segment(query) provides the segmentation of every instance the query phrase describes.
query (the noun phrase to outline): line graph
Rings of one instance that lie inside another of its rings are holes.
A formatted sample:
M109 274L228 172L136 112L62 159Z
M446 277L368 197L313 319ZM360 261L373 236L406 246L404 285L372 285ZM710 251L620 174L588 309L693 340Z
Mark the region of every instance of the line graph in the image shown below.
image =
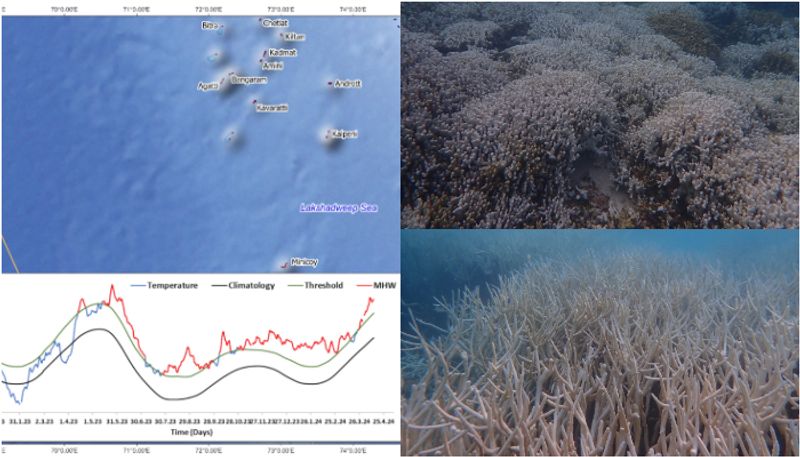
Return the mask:
M56 336L38 355L28 362L20 364L15 364L0 362L0 366L12 368L21 368L30 367L49 355L53 349L59 349L58 359L66 363L71 355L71 349L64 360L64 354L68 349L61 349L61 345L57 341L63 332L72 324L72 342L76 339L77 318L83 313L88 317L107 306L107 301L86 305L82 299L78 311L61 329ZM245 347L241 346L226 352L220 352L214 360L215 366L223 356L234 354L238 351L259 351L276 355L296 365L308 368L315 368L326 364L335 358L341 350L354 340L359 329L369 321L371 315L359 321L359 328L345 344L335 350L333 356L320 364L313 365L303 364L274 351L252 347ZM180 375L176 374L172 375L159 371L155 372L167 377L191 377L200 373L204 368L199 368L195 373ZM124 326L123 320L114 308L108 308L115 316L120 325ZM129 340L135 350L139 349L134 343L132 336L128 334ZM364 312L364 317L369 310L369 306L375 300L369 299L367 308ZM139 351L136 353L146 362L143 352ZM25 383L5 383L11 385L20 385Z
M304 368L318 368L332 361L344 347L355 341L356 336L363 326L372 316L369 312L375 300L372 296L367 298L366 305L354 330L349 330L333 338L322 336L311 341L296 341L289 337L285 337L275 329L267 329L265 337L258 336L247 338L240 344L234 345L223 330L220 334L219 345L216 356L203 363L199 362L188 344L179 363L167 363L165 368L159 369L149 362L135 327L129 318L124 298L117 294L115 285L111 284L106 300L87 305L85 298L80 298L76 312L46 347L34 359L22 364L0 363L4 368L0 373L9 396L16 404L21 405L28 387L57 361L67 364L72 356L77 340L92 332L103 331L113 338L136 373L152 392L161 399L170 400L183 400L195 398L232 373L239 371L246 367L240 367L228 373L197 394L178 397L167 397L156 392L138 372L119 339L109 329L97 328L77 334L79 320L82 316L87 319L105 310L113 314L134 350L145 366L155 375L166 377L179 377L185 363L190 360L196 370L191 373L184 373L182 377L191 377L220 364L221 357L243 351L257 350L273 354ZM303 350L311 351L320 348L332 356L324 362L316 365L303 364L275 351L261 349L256 346L265 346L272 341L295 352ZM269 369L299 384L310 385L318 385L331 379L346 365L352 360L353 355L331 376L323 382L306 382L298 380L271 366L263 365L249 365L245 368L253 368L257 367ZM6 374L6 369L26 369L26 380L9 381ZM66 345L58 340L72 323L72 332ZM22 390L15 394L11 386L21 386ZM357 353L364 349L365 345L358 349Z
M38 275L0 275L4 306L0 327L0 421L3 443L95 443L99 439L117 443L176 443L203 441L210 443L292 442L395 443L399 436L400 345L399 340L399 275L370 274L222 274L200 275L159 274L101 275ZM358 285L375 284L370 289Z
M170 275L130 275L123 278L117 275L46 275L48 287L42 287L42 275L0 276L12 302L22 305L9 307L0 325L3 352L0 356L3 413L60 410L163 410L163 401L177 401L207 412L210 403L196 403L201 397L227 411L231 409L230 399L221 393L230 390L246 392L265 382L286 393L314 387L315 391L268 397L255 401L243 398L239 403L246 410L298 409L290 400L301 394L318 406L342 401L342 409L353 410L343 399L365 394L356 384L372 378L390 386L399 382L392 378L394 351L394 306L399 290L362 289L356 286L371 279L344 275L275 275L211 275L187 289L154 287L160 284L186 284L186 280ZM249 290L210 286L211 284L261 284ZM288 284L334 284L329 288L292 288ZM365 410L374 409L375 398L365 402ZM102 295L97 294L101 282L108 277ZM74 390L76 395L62 398L58 394ZM109 388L87 388L99 381ZM131 392L130 397L116 395L115 391ZM381 410L392 410L394 406L387 404ZM53 406L55 397L62 406ZM299 410L315 409L307 405Z
M7 386L28 386L39 379L55 362L59 360L61 354L67 350L71 350L77 341L89 334L99 332L109 335L115 342L130 366L141 381L156 397L166 401L184 401L193 399L202 395L222 381L226 378L238 372L254 369L263 369L273 371L287 379L297 384L304 385L320 385L330 381L337 375L362 351L375 340L374 336L369 340L345 361L332 375L325 379L320 381L308 382L296 379L271 366L265 365L249 365L237 368L227 372L212 382L200 391L196 393L180 397L168 397L161 394L150 385L147 381L136 369L134 363L125 351L121 342L113 333L105 329L97 328L96 329L88 330L76 336L65 348L60 350L59 357L53 358L35 377L22 382L8 382L4 373L2 383ZM18 404L23 403L20 397Z
M183 365L187 358L191 358L192 362L198 370L204 370L209 368L213 364L217 363L224 350L223 348L227 348L229 353L241 350L257 345L265 345L273 338L279 342L282 346L288 345L292 351L296 352L302 349L306 349L313 350L316 346L321 346L329 353L338 353L344 341L353 341L356 333L360 330L366 319L362 317L355 331L351 335L350 331L338 336L335 341L329 341L323 336L316 340L311 342L305 342L295 343L291 338L284 338L278 333L271 329L267 331L267 336L263 339L257 336L252 340L248 339L234 349L232 344L223 331L220 337L220 344L217 357L202 364L198 363L196 357L191 353L191 348L187 346L182 359L177 365L170 364L162 372L163 375L169 374L170 370L174 371L176 374L180 372ZM362 315L366 316L374 299L370 297L367 301L367 306Z
M3 367L14 368L28 368L28 379L18 382L8 382L4 371L0 370L2 382L6 387L9 395L17 404L22 404L25 392L30 384L37 380L56 362L68 363L77 341L89 333L104 332L112 337L139 378L157 397L169 401L189 400L198 397L225 378L244 369L261 368L274 371L289 380L301 385L319 385L332 379L360 352L372 341L374 337L360 348L332 375L324 381L316 382L305 382L294 378L273 367L265 365L252 365L238 368L225 374L198 393L181 397L165 397L157 392L136 369L134 363L128 355L119 339L111 332L102 328L95 328L76 335L77 319L83 312L88 317L108 307L108 302L102 302L87 306L82 298L78 311L62 329L50 345L35 358L29 362L17 365L5 363L0 363ZM158 371L148 364L142 351L137 353L147 367L153 369L154 373L166 377L193 377L214 365L218 365L221 358L226 355L232 355L239 351L257 351L275 355L298 366L306 368L318 368L331 362L349 344L355 341L355 336L371 318L371 315L359 321L358 329L350 336L349 332L345 334L348 338L343 345L337 347L332 356L324 362L314 365L302 364L277 352L253 347L243 344L234 349L230 348L227 352L220 351L217 357L206 365L200 366L194 373L181 375L168 375L167 370ZM57 340L70 323L74 324L71 342L63 348ZM18 397L8 386L24 386ZM370 298L364 313L365 317L374 300ZM121 325L123 321L114 309L110 308ZM132 343L133 326L126 320L131 329L128 340ZM37 369L49 359L48 363L32 378ZM305 347L299 346L291 348L296 351ZM49 357L57 351L57 356ZM269 341L263 340L264 345ZM111 296L114 290L112 285Z

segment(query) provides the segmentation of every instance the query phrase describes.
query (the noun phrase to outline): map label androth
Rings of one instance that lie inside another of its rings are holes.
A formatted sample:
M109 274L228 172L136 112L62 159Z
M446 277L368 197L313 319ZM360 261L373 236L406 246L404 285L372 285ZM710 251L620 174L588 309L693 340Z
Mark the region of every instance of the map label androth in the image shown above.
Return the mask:
M362 79L337 79L331 82L331 86L336 89L362 89Z

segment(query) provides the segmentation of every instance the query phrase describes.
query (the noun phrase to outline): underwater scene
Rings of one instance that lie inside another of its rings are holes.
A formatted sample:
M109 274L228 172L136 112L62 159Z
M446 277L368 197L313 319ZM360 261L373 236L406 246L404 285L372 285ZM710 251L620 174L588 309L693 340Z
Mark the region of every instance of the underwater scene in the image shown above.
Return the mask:
M402 235L402 450L404 455L798 455L798 345L798 230L403 230Z
M401 102L402 226L410 228L629 228L794 228L798 226L798 3L402 3L401 72Z

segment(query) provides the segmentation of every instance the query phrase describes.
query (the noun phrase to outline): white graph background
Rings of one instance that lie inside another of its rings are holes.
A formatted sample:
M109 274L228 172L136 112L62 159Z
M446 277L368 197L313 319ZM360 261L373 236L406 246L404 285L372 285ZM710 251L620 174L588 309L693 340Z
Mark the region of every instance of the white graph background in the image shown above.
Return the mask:
M1 403L4 418L24 418L28 414L51 414L61 418L65 412L106 419L115 415L136 413L148 418L194 414L190 417L293 417L313 420L339 418L391 418L399 425L400 360L399 329L399 275L2 275L4 316L0 323L2 369L7 383L33 381L25 385L4 385ZM155 290L131 285L150 282L198 282L198 290ZM232 290L210 284L226 284L231 281L275 283L275 290ZM42 439L41 430L34 426L6 429L4 439ZM315 439L341 439L344 427L317 426ZM254 433L252 427L217 427L226 433L225 439L242 439ZM398 426L362 428L362 439L379 439L388 430L400 430ZM343 282L343 289L311 290L288 284ZM302 427L282 427L280 439L308 438ZM254 350L229 352L224 342L219 359L222 332L234 348L243 344ZM53 432L65 434L74 441L84 428L52 428ZM356 287L377 282L397 282L395 289ZM111 307L96 304L108 300L111 285L123 303L111 298ZM265 340L272 329L287 343L282 345L273 333L265 344L255 342L255 336ZM75 326L70 320L76 315L81 297L89 307L79 313ZM164 438L164 427L152 428L156 438ZM60 348L51 343L63 326L58 341ZM37 359L46 350L34 365L15 367ZM200 371L195 364L211 364ZM313 348L296 346L316 342ZM384 439L397 439L393 432Z

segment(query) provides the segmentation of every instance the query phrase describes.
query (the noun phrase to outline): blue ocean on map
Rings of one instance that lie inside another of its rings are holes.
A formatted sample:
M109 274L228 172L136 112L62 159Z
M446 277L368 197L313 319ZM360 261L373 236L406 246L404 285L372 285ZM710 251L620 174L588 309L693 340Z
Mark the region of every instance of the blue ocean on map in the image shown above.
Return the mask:
M200 17L3 17L2 198L3 272L268 272L277 271L395 273L399 271L399 31L397 17L290 17L287 28L267 28L259 17L211 17L205 29ZM365 211L300 213L302 204L364 205ZM231 76L267 76L268 84L230 85ZM288 112L258 113L255 106L288 104ZM319 260L317 267L290 265L291 258ZM270 57L270 49L296 50L296 56ZM335 81L361 81L361 88L335 88ZM283 62L283 70L264 71L264 62ZM336 131L357 131L358 138L336 139ZM282 33L304 34L302 41L286 41ZM219 90L200 90L200 83L220 83Z

